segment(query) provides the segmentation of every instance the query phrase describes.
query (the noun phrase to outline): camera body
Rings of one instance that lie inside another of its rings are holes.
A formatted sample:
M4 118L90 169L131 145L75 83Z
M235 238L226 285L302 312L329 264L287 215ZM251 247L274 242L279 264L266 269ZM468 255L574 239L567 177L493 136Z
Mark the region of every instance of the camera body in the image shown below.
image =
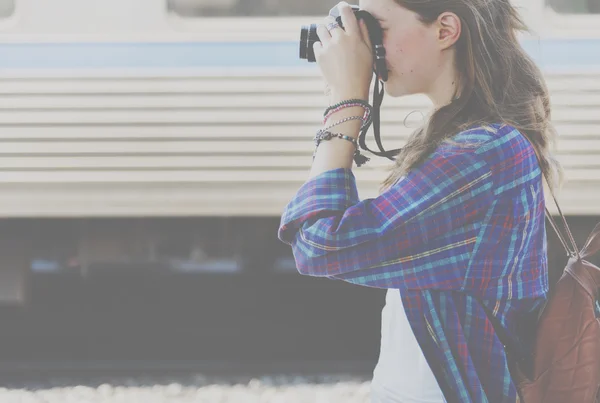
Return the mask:
M378 22L371 14L366 11L362 10L357 6L353 5L352 8L357 19L361 19L365 21L373 49L374 67L375 72L382 81L387 81L388 75L385 59L385 49L383 46L383 32ZM313 46L315 42L320 41L317 32L317 24L303 25L301 28L299 54L300 58L309 62L316 62ZM337 6L330 10L329 16L334 17L342 29L344 29L341 17Z
M388 72L385 59L386 53L383 43L383 31L376 18L366 11L361 9L357 6L351 6L356 18L365 22L373 49L373 60L374 72L376 76L373 100L373 123L374 137L380 152L372 151L366 144L366 135L369 128L368 126L362 129L359 135L358 140L359 147L375 155L387 158L394 162L401 149L386 151L383 147L380 137L380 109L384 95L383 82L379 91L380 80L385 83L388 79ZM300 42L300 59L304 59L310 62L316 62L313 46L315 42L320 41L317 32L317 24L313 24L308 26L304 25L301 27ZM329 16L334 17L339 26L344 29L338 7L337 6L329 11Z

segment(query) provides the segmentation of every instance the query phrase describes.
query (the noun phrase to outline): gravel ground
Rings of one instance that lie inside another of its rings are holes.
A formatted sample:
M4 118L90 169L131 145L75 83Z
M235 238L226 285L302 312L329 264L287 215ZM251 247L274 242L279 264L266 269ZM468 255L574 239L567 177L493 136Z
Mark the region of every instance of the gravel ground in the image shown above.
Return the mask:
M145 376L121 378L97 377L90 381L77 380L73 378L57 378L40 381L22 381L4 382L0 388L0 403L6 403L140 403L186 403L190 402L207 403L228 403L232 402L249 403L369 403L370 380L355 376L333 375L309 376L220 377L197 375L169 377Z

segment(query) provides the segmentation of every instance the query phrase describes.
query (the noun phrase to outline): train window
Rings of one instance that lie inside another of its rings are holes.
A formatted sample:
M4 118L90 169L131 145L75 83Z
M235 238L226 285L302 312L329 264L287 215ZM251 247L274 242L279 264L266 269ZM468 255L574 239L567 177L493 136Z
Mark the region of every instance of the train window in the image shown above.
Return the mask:
M547 5L557 12L563 14L600 14L600 0L547 0Z
M154 259L163 263L172 271L182 273L235 273L242 270L239 249L240 240L237 225L231 218L206 217L199 219L190 219L158 220L148 230L156 235L153 245Z
M79 245L80 227L76 221L72 220L57 220L43 221L35 220L29 224L31 228L30 268L33 273L58 274L80 274L81 268L79 250Z
M169 11L183 17L260 17L283 16L313 16L325 15L339 0L305 0L301 1L295 0L167 0L167 4Z
M17 0L0 0L0 18L7 18L13 15L15 10L15 1Z
M70 265L80 264L82 272L85 276L160 273L235 273L241 270L240 261L238 254L238 232L230 219L211 217L192 219L118 219L82 220L79 224L78 252L75 259L68 255ZM38 271L51 271L61 267L59 259L41 258L36 262Z

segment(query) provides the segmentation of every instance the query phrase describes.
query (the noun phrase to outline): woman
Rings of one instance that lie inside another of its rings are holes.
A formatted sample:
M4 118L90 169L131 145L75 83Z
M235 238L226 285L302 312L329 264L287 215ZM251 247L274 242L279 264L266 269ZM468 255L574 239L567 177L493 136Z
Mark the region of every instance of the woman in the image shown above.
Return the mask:
M291 245L300 274L327 277L359 285L388 289L383 316L381 352L372 383L373 402L433 403L442 402L517 402L517 391L511 378L506 354L486 312L494 316L524 355L531 349L522 324L543 305L548 290L543 178L548 177L550 186L560 183L561 169L548 150L555 134L550 123L549 96L540 72L519 45L516 31L525 28L509 0L361 0L360 6L378 19L383 29L389 78L385 90L391 97L426 93L435 107L426 124L409 138L376 199L359 200L352 168L353 156L368 97L372 76L372 55L365 25L358 22L346 2L339 4L344 30L328 19L317 29L321 41L314 48L319 67L330 89L329 100L333 108L327 112L325 125L334 136L319 137L310 176L284 210L278 238Z

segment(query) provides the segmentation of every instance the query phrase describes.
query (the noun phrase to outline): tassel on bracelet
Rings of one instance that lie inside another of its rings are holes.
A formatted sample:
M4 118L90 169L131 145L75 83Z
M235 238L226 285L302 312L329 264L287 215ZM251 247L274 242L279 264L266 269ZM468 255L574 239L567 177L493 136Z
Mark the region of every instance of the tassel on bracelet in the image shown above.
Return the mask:
M340 133L333 133L329 131L325 130L319 130L314 138L315 144L315 150L313 154L313 161L318 147L321 141L328 141L334 138L339 138L344 140L349 141L354 144L355 148L353 159L357 166L360 167L370 160L369 158L365 156L360 152L357 139Z

